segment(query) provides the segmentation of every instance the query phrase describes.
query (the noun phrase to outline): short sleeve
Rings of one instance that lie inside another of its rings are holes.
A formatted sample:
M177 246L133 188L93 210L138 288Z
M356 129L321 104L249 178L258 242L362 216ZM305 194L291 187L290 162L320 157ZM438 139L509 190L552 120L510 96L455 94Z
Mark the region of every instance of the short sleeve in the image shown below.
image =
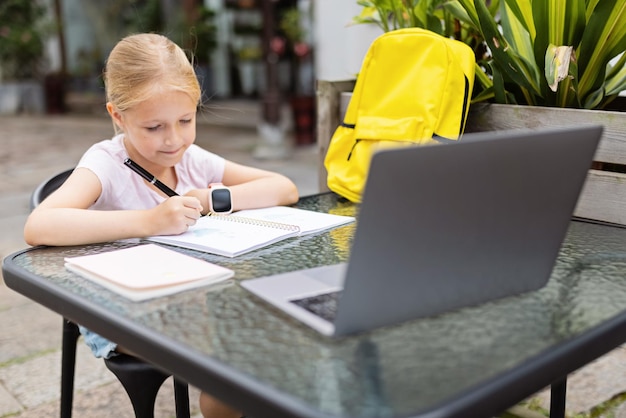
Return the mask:
M188 148L180 163L176 166L178 179L176 190L179 194L184 194L192 189L196 189L207 188L210 183L222 182L225 166L225 159L194 144Z

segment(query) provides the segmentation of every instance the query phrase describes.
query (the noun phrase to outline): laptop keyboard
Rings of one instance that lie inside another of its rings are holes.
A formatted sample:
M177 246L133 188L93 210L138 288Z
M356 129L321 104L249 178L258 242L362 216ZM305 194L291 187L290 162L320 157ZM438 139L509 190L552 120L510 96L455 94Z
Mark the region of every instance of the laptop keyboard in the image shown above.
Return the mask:
M292 300L290 302L330 322L333 322L336 316L339 294L340 296L341 290L329 293Z

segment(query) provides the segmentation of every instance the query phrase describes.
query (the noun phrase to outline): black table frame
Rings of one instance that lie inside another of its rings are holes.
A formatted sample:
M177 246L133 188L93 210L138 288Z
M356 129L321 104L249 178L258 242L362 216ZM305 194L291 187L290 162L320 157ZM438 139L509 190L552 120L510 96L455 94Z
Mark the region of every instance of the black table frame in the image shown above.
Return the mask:
M148 361L232 405L245 411L251 411L255 417L324 417L328 416L242 373L237 370L149 329L128 321L112 312L15 265L13 260L24 252L37 251L39 248L30 248L14 253L3 260L2 270L7 286L69 319L78 322L129 349ZM607 353L626 341L626 310L567 341L556 345L475 387L470 387L443 403L436 405L418 417L445 417L494 416L548 386L552 386L551 417L564 417L567 375Z
M19 252L6 258L3 264L3 274L9 287L69 319L78 322L118 342L145 359L195 386L246 410L255 411L255 417L320 417L315 412L307 409L246 376L185 347L177 346L175 341L167 341L163 336L126 322L108 311L104 311L80 298L65 292L43 280L39 276L28 274L14 267L11 261ZM430 413L419 417L467 417L490 411L486 416L494 416L547 386L552 385L551 417L564 417L566 378L568 374L602 356L626 341L626 311L566 344L562 344L484 384L481 388L473 388L446 405L439 405Z

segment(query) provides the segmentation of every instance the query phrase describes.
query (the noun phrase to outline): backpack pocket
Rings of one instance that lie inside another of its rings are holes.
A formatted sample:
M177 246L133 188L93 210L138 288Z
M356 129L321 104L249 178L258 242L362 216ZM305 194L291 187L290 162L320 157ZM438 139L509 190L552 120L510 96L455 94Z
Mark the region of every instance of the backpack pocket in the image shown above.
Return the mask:
M360 203L367 176L372 155L376 152L383 149L420 145L437 142L431 139L419 142L410 140L395 140L359 138L355 138L355 128L341 125L335 132L332 138L331 143L325 158L325 166L328 173L327 182L328 187L336 193L345 197L353 202Z

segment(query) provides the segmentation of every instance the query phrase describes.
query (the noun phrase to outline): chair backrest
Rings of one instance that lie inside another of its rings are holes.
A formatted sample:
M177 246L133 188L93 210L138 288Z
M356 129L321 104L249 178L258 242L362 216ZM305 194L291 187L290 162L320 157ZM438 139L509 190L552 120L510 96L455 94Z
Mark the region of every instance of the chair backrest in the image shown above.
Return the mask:
M73 171L73 168L64 171L53 176L44 181L38 185L31 195L30 206L31 211L37 206L49 195L61 186Z

